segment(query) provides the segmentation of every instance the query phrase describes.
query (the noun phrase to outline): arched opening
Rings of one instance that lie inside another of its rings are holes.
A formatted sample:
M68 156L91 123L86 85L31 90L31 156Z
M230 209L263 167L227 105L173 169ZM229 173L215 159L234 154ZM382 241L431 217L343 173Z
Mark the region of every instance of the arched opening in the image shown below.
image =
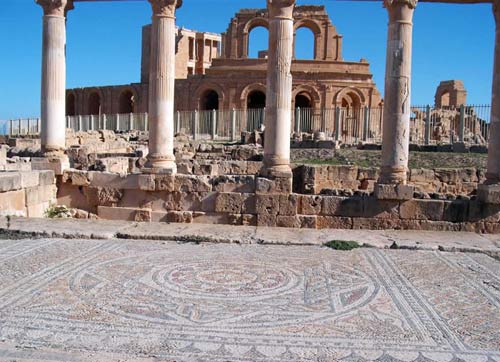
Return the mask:
M445 91L441 96L441 107L449 107L450 105L450 93L447 91Z
M354 92L347 92L342 98L340 103L342 108L341 131L342 136L345 142L353 142L359 139L362 135L364 125L362 124L361 119L361 101L359 96Z
M76 115L75 102L75 95L72 93L71 93L67 95L66 100L66 115L68 116L72 116Z
M295 58L305 60L311 60L315 59L315 35L313 31L304 25L296 30L295 41Z
M269 33L267 28L263 26L258 26L251 29L248 35L248 58L267 58L267 53L269 42Z
M101 110L101 100L99 94L96 92L94 92L90 94L88 101L88 114L91 115L99 115Z
M219 108L219 96L217 92L213 90L209 90L205 91L200 99L199 106L200 110L218 110Z
M266 104L266 94L263 92L258 90L254 90L248 94L247 101L247 109L261 109L265 108Z
M295 98L295 108L300 108L302 109L307 108L311 108L313 107L311 98L308 94L304 92L301 92L297 94Z
M130 90L126 90L121 93L119 99L119 113L123 114L126 113L134 113L135 103L134 95L133 94Z

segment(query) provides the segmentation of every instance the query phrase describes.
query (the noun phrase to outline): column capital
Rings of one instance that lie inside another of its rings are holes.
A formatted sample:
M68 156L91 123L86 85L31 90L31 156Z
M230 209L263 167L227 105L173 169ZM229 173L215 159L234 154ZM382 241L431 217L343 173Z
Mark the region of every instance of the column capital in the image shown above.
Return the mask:
M293 19L293 11L295 6L296 0L267 0L267 5L269 13L269 19L276 18L276 17L281 18Z
M44 15L59 16L64 17L67 11L73 9L73 0L35 0L36 3L42 7L44 11Z
M391 8L398 5L406 5L412 9L415 9L417 5L418 1L419 0L384 0L384 7L389 8Z
M148 0L152 6L154 16L158 16L175 17L175 9L182 7L183 0Z

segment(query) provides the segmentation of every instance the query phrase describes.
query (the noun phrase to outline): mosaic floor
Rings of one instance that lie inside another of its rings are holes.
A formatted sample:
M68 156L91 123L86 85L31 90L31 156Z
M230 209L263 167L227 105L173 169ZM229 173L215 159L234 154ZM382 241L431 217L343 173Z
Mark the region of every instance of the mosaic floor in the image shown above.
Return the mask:
M205 245L126 241L52 240L0 241L0 361L98 361L103 356L118 356L115 361L138 361L144 359L158 361L432 361L500 361L500 263L482 254L447 253L367 249L341 253L320 247ZM94 357L82 360L81 354Z

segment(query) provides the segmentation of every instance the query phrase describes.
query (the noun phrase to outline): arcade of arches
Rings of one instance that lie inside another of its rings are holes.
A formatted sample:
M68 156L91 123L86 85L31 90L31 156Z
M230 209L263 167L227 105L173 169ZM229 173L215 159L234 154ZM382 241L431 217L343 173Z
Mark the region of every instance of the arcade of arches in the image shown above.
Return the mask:
M222 36L222 52L208 61L210 65L203 74L187 74L178 70L191 65L182 63L180 56L185 53L189 54L189 49L182 49L182 42L178 43L176 59L175 109L180 111L226 109L265 108L265 93L259 88L259 92L247 91L257 84L266 85L267 69L267 55L268 13L267 9L243 9L231 19L227 30ZM344 61L342 57L342 35L338 34L323 6L296 6L294 13L294 34L296 39L306 38L311 47L305 52L294 52L295 59L292 63L293 89L309 89L310 91L298 94L293 99L293 107L308 108L333 108L336 104L336 95L348 88L355 88L357 93L363 95L364 101L358 104L366 106L378 106L381 100L381 96L373 80L369 64L366 60L362 59L358 62ZM68 90L68 94L75 94L75 114L86 114L91 111L89 107L79 103L85 101L94 90L99 88L101 97L101 113L120 113L131 108L137 113L148 112L148 90L147 77L143 76L143 82L139 84L85 88ZM151 39L146 25L143 32L143 43L147 44ZM134 89L133 102L128 98L130 89ZM143 53L143 64L150 56ZM255 35L266 39L254 39ZM254 48L255 40L260 40ZM219 89L224 91L223 97Z

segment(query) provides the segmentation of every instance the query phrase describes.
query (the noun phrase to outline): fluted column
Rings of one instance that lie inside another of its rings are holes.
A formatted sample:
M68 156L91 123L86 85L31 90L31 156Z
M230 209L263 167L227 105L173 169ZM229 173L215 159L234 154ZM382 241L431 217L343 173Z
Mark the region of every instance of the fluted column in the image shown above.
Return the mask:
M413 14L418 0L384 0L384 4L388 11L389 17L385 85L383 132L382 155L382 166L379 184L406 184L409 154L411 83L412 43Z
M176 166L174 152L174 101L175 79L175 10L182 5L182 0L149 0L153 10L151 37L150 74L149 79L149 159L147 167L154 172L176 174Z
M488 184L496 184L500 183L500 0L494 0L493 8L496 24L496 30L494 58L494 65L491 110L490 137L489 141L488 156L487 171L486 176Z
M264 174L273 175L291 172L290 163L290 144L292 108L292 84L291 65L293 54L294 33L293 28L293 12L296 0L267 0L269 15L269 47L267 77L267 84L264 150Z
M65 150L65 130L66 126L65 119L66 58L65 52L66 40L66 26L65 11L67 10L68 0L36 0L36 3L42 6L44 11L43 22L42 72L41 97L41 144L43 153L48 156L63 154Z

